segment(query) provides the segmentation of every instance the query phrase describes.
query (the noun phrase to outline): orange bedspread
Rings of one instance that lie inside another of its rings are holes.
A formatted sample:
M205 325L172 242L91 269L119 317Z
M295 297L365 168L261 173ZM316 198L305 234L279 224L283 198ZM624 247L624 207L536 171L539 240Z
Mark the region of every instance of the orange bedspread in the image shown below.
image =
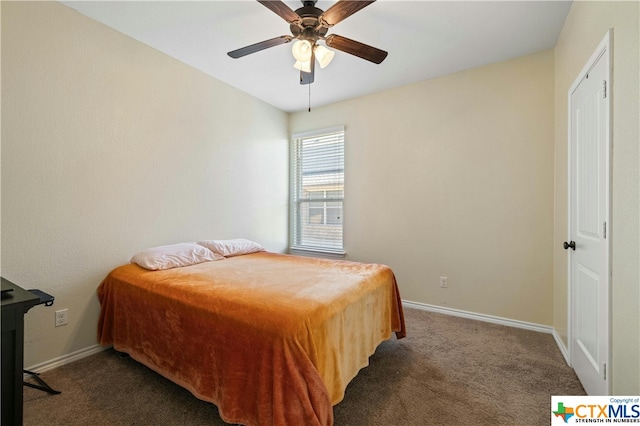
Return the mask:
M396 334L398 338L405 337L405 326L400 298L393 271L383 265L309 258L263 252L162 271L148 271L134 264L124 265L113 270L98 287L98 295L102 306L98 330L100 344L109 344L190 391L199 398L216 404L223 419L228 422L252 425L329 425L333 423L333 406L342 400L347 384L365 366L378 344Z

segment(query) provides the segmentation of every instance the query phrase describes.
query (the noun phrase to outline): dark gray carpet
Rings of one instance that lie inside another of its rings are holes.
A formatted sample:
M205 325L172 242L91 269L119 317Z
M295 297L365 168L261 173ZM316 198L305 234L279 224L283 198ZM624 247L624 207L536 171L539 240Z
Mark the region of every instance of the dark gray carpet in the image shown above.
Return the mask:
M551 335L412 309L405 308L408 336L401 340L392 339L380 345L370 362L348 386L345 399L334 408L336 425L546 425L550 424L550 395L585 395L584 391L573 371L567 365ZM224 425L214 405L198 400L187 391L158 375L135 361L109 350L44 373L40 376L62 394L53 396L31 388L24 388L24 425Z

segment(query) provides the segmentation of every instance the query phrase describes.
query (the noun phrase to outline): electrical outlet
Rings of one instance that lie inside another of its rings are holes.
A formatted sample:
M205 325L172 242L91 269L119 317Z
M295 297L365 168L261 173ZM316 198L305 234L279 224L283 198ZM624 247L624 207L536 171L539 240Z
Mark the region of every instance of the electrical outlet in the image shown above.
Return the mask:
M448 288L448 278L446 277L442 277L441 275L440 280L440 287L443 288Z
M67 317L68 309L65 309L61 310L55 311L55 327L64 326L62 325L67 325Z

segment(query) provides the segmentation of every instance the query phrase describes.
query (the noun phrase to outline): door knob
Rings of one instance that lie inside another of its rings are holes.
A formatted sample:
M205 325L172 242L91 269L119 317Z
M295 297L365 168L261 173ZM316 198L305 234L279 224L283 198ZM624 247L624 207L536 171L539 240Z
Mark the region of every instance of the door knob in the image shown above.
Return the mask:
M576 245L575 246L575 241L571 241L568 243L565 241L563 244L563 246L565 250L569 248L570 248L575 251Z

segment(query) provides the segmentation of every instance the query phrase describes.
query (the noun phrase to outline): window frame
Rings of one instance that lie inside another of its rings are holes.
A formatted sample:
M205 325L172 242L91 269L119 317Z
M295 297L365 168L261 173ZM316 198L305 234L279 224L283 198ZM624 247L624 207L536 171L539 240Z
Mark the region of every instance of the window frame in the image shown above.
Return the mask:
M345 178L343 169L342 186L342 197L327 199L326 194L337 189L328 187L317 190L323 192L324 197L316 200L308 200L298 196L297 190L302 187L300 170L297 163L298 147L302 140L321 136L333 133L342 133L343 153L343 165L345 160L344 150L346 137L345 126L335 126L333 127L291 134L290 147L290 179L289 244L289 252L293 254L310 255L324 257L343 257L347 255L344 249L344 184ZM299 214L301 202L306 203L314 202L323 203L323 224L318 225L334 229L338 227L341 229L341 235L340 248L333 248L311 245L298 244L297 234L304 220ZM328 224L327 210L334 207L326 206L336 201L342 203L341 224Z

